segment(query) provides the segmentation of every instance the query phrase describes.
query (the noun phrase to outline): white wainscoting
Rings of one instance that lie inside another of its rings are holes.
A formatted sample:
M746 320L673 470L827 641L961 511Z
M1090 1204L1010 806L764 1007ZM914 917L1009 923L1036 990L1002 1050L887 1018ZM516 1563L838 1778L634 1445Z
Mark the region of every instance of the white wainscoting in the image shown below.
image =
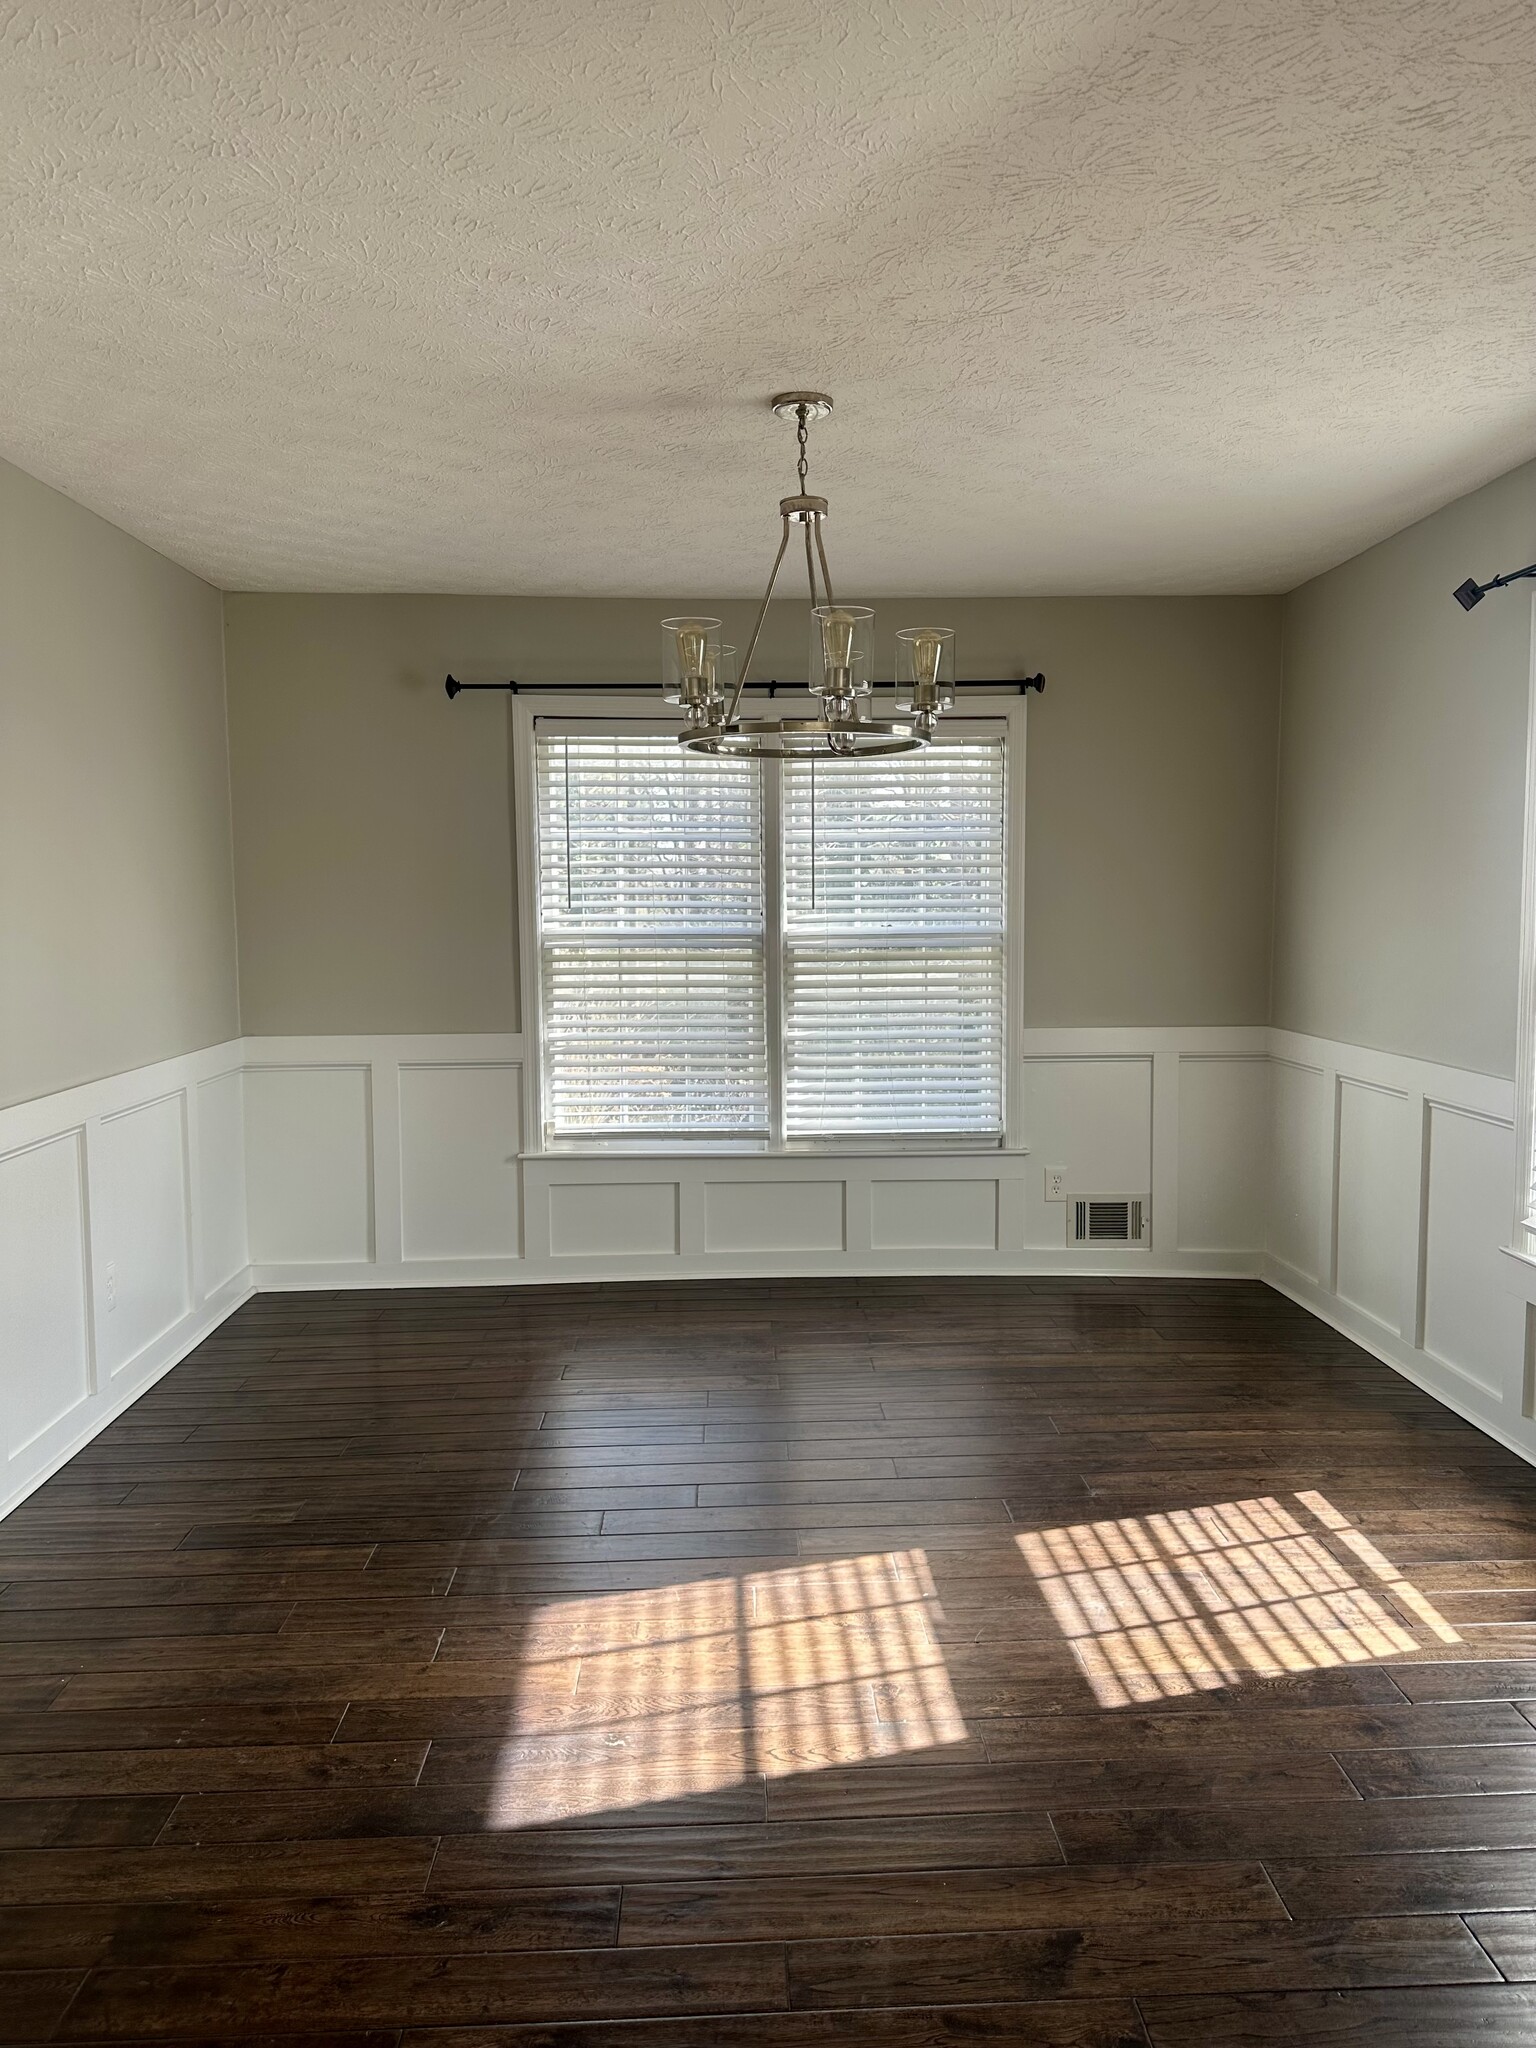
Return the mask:
M259 1287L399 1286L911 1270L1255 1274L1264 1253L1270 1104L1266 1032L1256 1029L1171 1031L1026 1030L1019 1074L1027 1148L1003 1152L916 1149L763 1155L659 1149L624 1153L530 1153L523 1043L516 1035L249 1039L245 1042L251 1260ZM1068 1193L1150 1197L1153 1235L1145 1246L1084 1248L1069 1244L1069 1203L1046 1201L1045 1168L1062 1168Z
M251 1291L246 1228L242 1043L237 1041L0 1111L0 1507L0 1514L16 1504L216 1326Z
M1514 1090L1512 1082L1345 1044L1277 1031L1271 1033L1273 1113L1266 1278L1523 1456L1536 1461L1526 1337L1536 1295L1536 1266L1507 1252L1515 1203Z
M1018 1075L1027 1147L1006 1152L531 1154L522 1046L516 1035L249 1039L0 1111L0 1512L14 1504L207 1334L254 1288L543 1284L625 1278L908 1272L1263 1276L1523 1455L1536 1460L1536 1379L1526 1335L1536 1324L1536 1265L1507 1253L1513 1190L1513 1087L1505 1081L1287 1033L1240 1029L1174 1031L1028 1030ZM1151 1241L1140 1247L1071 1245L1068 1202L1046 1201L1046 1170L1062 1171L1067 1193L1150 1197Z
M624 1278L915 1272L1086 1272L1264 1277L1525 1456L1536 1459L1536 1366L1526 1365L1536 1267L1507 1253L1514 1176L1511 1083L1295 1034L1252 1029L1025 1031L1018 1075L1026 1148L1008 1152L529 1154L521 1040L514 1036L247 1041L252 1277L263 1287L553 1283ZM1046 1171L1062 1169L1068 1194L1151 1196L1149 1244L1088 1249L1069 1243L1069 1203L1046 1200Z

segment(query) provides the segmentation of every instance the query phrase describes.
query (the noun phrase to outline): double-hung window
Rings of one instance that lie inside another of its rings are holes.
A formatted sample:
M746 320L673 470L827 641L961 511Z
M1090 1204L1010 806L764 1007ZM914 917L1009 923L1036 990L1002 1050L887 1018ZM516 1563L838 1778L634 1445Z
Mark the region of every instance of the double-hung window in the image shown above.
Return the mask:
M909 755L772 763L698 755L679 748L671 734L540 720L535 729L540 1050L545 1143L695 1140L759 1145L913 1141L997 1144L1003 1140L1008 936L1005 741L986 728Z

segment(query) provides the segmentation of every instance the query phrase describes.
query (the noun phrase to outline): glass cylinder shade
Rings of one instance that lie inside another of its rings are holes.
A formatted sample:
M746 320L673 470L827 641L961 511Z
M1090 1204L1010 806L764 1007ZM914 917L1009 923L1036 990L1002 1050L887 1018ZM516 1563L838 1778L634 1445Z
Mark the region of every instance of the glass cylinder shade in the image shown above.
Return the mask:
M855 712L858 697L867 697L870 689L873 611L867 607L823 605L812 609L808 689L830 703L844 704L847 716Z
M714 667L712 701L722 715L734 694L737 675L738 650L732 645L722 643L718 648Z
M719 619L679 617L662 621L662 661L664 702L683 707L691 723L710 724L723 706L727 684L722 667Z
M935 714L954 709L954 631L938 627L917 627L899 630L896 635L897 662L895 708L898 715L926 715L930 720Z

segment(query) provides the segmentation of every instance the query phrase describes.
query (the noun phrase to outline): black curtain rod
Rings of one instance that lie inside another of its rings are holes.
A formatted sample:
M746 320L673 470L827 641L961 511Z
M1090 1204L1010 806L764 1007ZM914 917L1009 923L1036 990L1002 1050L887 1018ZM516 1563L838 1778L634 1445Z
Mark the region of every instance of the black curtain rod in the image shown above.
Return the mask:
M645 691L656 694L660 687L654 682L626 682L596 685L561 683L520 683L514 680L495 682L461 682L450 674L445 678L445 692L450 701L466 690L492 690L520 694L547 692L566 693L590 689L599 694L620 691ZM1046 686L1044 672L1022 679L1006 679L957 683L955 689L1009 691L1022 695L1032 691L1043 694ZM808 691L805 683L790 683L773 680L766 683L748 684L745 692L765 692L771 698L781 691L804 695ZM896 688L894 683L877 682L871 686L876 689Z
M1464 610L1470 611L1486 594L1524 579L1536 578L1536 562L1514 571L1497 576L1485 583L1479 584L1473 579L1469 579L1451 593Z

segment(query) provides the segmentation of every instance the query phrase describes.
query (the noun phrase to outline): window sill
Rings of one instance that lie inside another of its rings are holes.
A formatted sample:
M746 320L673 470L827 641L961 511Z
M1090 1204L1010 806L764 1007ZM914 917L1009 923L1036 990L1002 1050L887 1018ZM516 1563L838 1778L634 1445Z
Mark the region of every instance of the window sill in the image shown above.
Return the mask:
M805 1161L826 1158L910 1159L915 1158L1016 1158L1028 1156L1028 1148L945 1139L913 1139L874 1145L867 1140L831 1141L773 1147L766 1143L634 1144L599 1144L559 1145L518 1154L521 1163L570 1161L759 1159Z

